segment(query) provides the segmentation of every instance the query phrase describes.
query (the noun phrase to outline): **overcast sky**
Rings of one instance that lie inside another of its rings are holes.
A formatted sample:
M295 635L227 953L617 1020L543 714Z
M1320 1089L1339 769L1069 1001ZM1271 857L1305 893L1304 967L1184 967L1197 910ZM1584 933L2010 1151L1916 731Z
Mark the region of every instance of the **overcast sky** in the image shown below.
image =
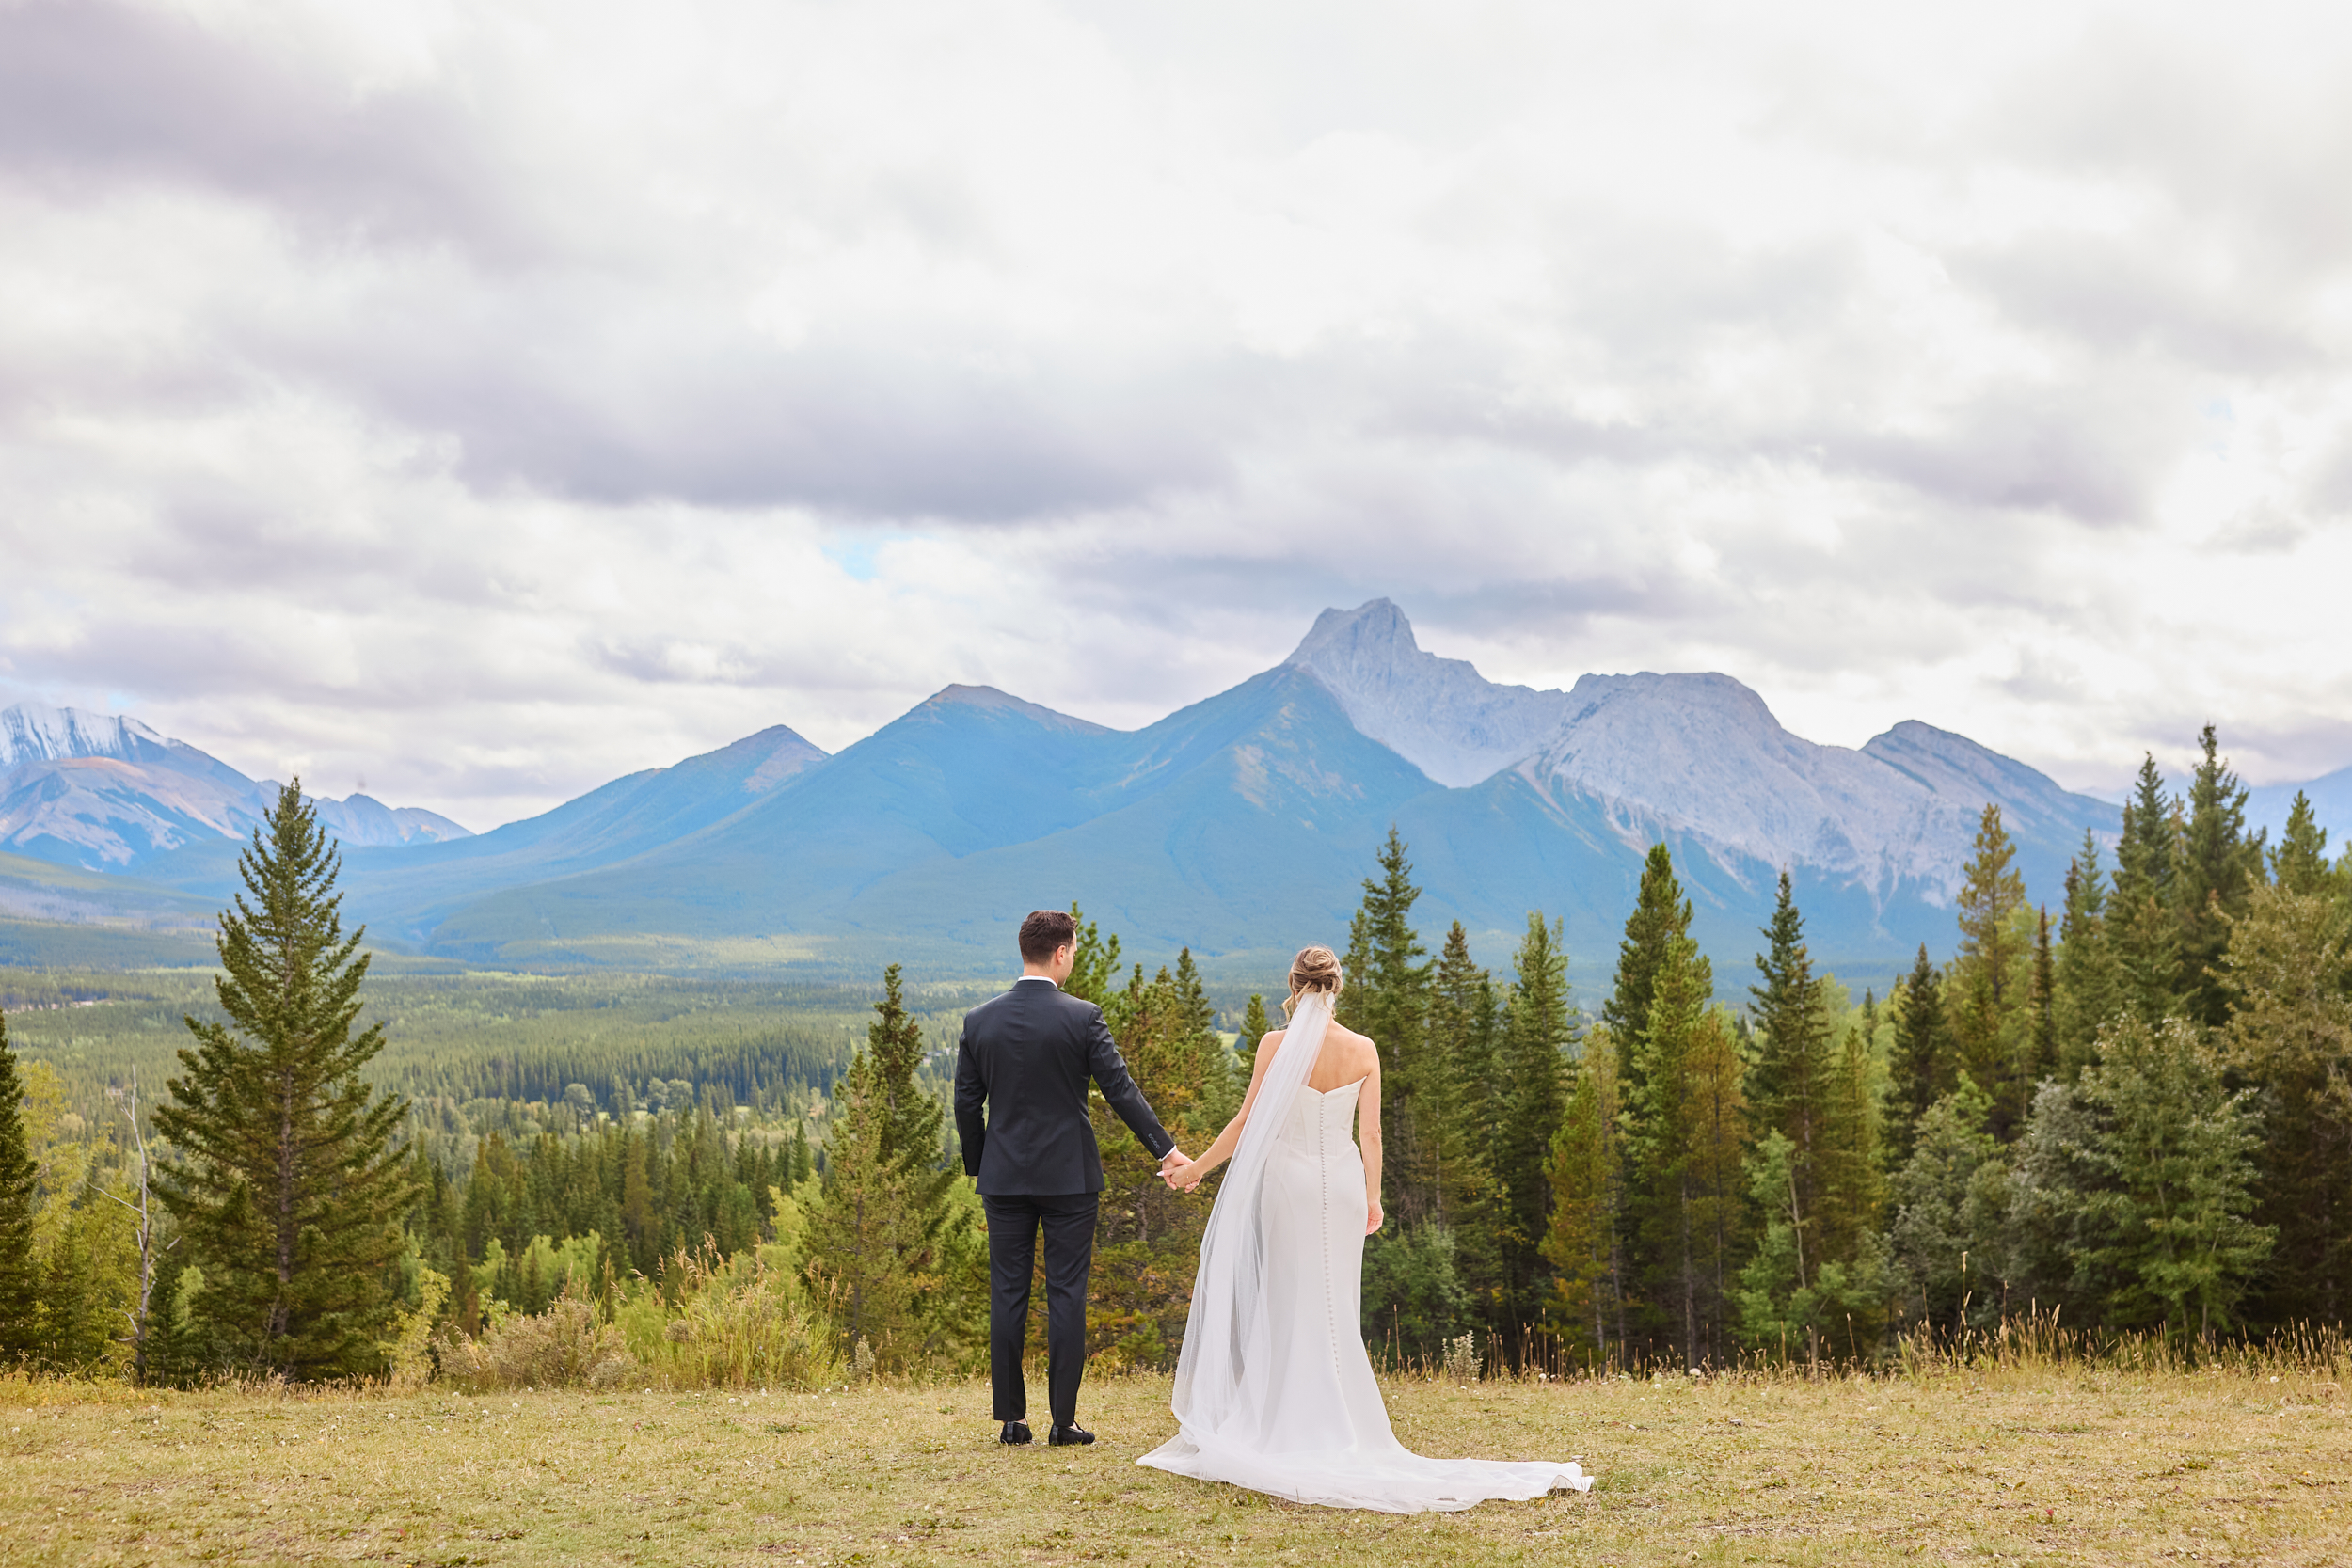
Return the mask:
M1723 670L1754 687L1798 734L1851 746L1905 717L1961 731L2083 787L2119 784L2146 747L2176 762L2207 717L2252 781L2303 779L2352 762L2352 10L2312 5L1896 7L827 0L823 3L0 3L0 694L131 712L247 770L442 810L478 829L780 721L835 750L950 681L980 682L1126 728L1275 663L1325 606L1394 597L1433 649L1537 687L1594 672Z

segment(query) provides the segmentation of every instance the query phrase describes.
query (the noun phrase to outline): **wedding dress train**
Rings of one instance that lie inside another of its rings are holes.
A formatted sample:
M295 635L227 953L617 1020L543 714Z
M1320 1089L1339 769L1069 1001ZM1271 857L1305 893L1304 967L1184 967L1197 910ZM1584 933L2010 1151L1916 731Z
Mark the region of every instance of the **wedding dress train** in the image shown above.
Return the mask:
M1351 1134L1361 1081L1321 1093L1305 1085L1329 1021L1328 999L1317 994L1304 999L1260 1088L1205 1233L1173 1399L1180 1434L1136 1463L1201 1480L1228 1482L1299 1502L1394 1513L1462 1510L1486 1500L1532 1498L1556 1488L1589 1489L1592 1482L1577 1464L1431 1459L1410 1451L1395 1438L1359 1329L1367 1201L1361 1155Z

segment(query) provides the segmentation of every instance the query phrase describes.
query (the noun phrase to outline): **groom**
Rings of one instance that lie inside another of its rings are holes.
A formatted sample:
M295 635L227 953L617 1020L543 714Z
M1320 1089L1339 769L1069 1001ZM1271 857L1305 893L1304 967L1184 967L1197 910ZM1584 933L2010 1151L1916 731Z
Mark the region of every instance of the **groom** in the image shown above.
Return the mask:
M1060 991L1074 964L1076 934L1072 914L1040 910L1025 918L1018 934L1024 972L1009 990L966 1014L956 1072L955 1115L967 1174L975 1178L986 1212L990 1240L992 1376L994 1409L1003 1444L1030 1443L1023 1359L1037 1235L1044 1232L1050 1445L1091 1444L1095 1437L1075 1423L1076 1400L1086 1356L1086 1295L1100 1194L1105 1183L1086 1096L1089 1076L1138 1140L1161 1161L1162 1173L1185 1161L1131 1078L1097 1006Z

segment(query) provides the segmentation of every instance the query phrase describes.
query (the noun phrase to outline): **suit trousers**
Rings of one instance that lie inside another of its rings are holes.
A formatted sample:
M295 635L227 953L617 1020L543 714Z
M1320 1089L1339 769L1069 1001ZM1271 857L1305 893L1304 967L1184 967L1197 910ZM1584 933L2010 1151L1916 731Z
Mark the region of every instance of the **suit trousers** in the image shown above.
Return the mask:
M1023 1364L1038 1234L1041 1227L1044 1240L1043 1270L1046 1293L1049 1408L1056 1426L1073 1426L1086 1354L1086 1302L1099 1201L1097 1193L1062 1196L1006 1195L983 1196L990 1240L992 1380L995 1420L1026 1420L1027 1402Z

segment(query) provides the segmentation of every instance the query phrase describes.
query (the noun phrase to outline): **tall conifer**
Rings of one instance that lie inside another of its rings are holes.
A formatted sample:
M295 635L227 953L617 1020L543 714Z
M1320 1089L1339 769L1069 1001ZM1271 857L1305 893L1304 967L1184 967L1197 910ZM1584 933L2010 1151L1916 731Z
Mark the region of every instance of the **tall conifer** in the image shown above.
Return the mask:
M1262 993L1251 993L1246 1006L1236 1043L1241 1076L1245 1084L1254 1072L1257 1049L1264 1035L1272 1030L1272 1025Z
M1986 803L1958 899L1961 942L1950 972L1947 1003L1961 1067L1994 1098L1995 1137L2011 1138L2022 1125L2030 1093L2030 1070L2026 1061L2032 1046L2030 937L2019 928L2026 903L2022 876L2014 869L2015 848L2005 829L1997 803Z
M2180 818L2150 753L2145 754L2130 799L2125 802L2107 925L2125 1005L2144 1021L2153 1022L2176 1009L2182 997L2181 932L2175 896L2179 874Z
M2268 852L2271 879L2281 890L2297 895L2318 895L2330 891L2331 875L2327 857L2328 830L2318 825L2307 793L2298 790L2290 807L2288 819L2279 844Z
M1550 1195L1546 1174L1552 1137L1561 1123L1569 1059L1579 1041L1568 1014L1569 995L1562 925L1531 911L1527 930L1518 950L1497 1073L1502 1090L1494 1146L1494 1170L1505 1200L1503 1307L1511 1328L1523 1328L1541 1307L1541 1243L1547 1233Z
M1673 940L1689 935L1693 907L1682 895L1666 844L1652 844L1646 855L1635 904L1622 937L1613 993L1603 1006L1602 1018L1617 1046L1619 1077L1630 1087L1634 1085L1632 1056L1648 1025L1648 1013L1661 968L1667 960ZM1705 989L1711 996L1711 974Z
M1780 875L1773 918L1763 931L1769 945L1756 959L1763 983L1751 988L1756 1047L1746 1095L1759 1134L1777 1130L1789 1143L1800 1208L1808 1216L1815 1206L1815 1157L1820 1134L1829 1073L1827 1027L1822 1017L1820 991L1804 939L1804 920L1794 901L1790 876L1785 871Z
M2070 1085L2095 1057L2096 1031L2114 1017L2122 1005L2121 977L2107 923L2107 895L2096 836L2087 829L2082 850L2069 863L2057 951L2054 1007L2055 1056L2046 1068Z
M1386 1183L1399 1223L1415 1226L1437 1212L1442 1085L1434 1081L1425 1045L1433 969L1411 924L1411 911L1422 891L1413 881L1406 845L1392 824L1377 857L1377 876L1363 880L1363 899L1353 921L1344 986L1337 1008L1338 1022L1373 1038L1382 1054Z
M205 1273L198 1309L247 1366L298 1379L364 1374L376 1368L389 1310L384 1272L405 1246L401 1220L417 1196L407 1164L391 1144L407 1106L394 1096L377 1099L361 1074L384 1044L380 1023L354 1033L370 958L359 950L364 929L342 935L335 886L341 860L295 783L284 787L238 863L244 889L220 918L218 999L229 1024L184 1021L198 1044L178 1053L184 1074L167 1084L174 1103L159 1108L153 1120L181 1156L161 1169L160 1191Z
M0 1010L0 1368L14 1367L33 1355L38 1348L38 1272L33 1248L34 1197L36 1176L24 1113L25 1087L17 1070L17 1059L8 1041L5 1012Z
M1888 1060L1892 1119L1887 1140L1893 1165L1899 1168L1911 1155L1915 1127L1931 1105L1951 1090L1957 1080L1940 976L1922 942L1896 1004L1894 1038Z
M2228 942L2230 922L2244 912L2249 890L2262 879L2264 868L2262 834L2248 835L2244 816L2249 792L2218 754L2216 728L2209 722L2200 734L2201 759L2187 794L2187 817L2182 842L2177 906L2181 922L2180 956L2186 1013L2208 1027L2217 1027L2226 1020L2229 997L2219 966Z

